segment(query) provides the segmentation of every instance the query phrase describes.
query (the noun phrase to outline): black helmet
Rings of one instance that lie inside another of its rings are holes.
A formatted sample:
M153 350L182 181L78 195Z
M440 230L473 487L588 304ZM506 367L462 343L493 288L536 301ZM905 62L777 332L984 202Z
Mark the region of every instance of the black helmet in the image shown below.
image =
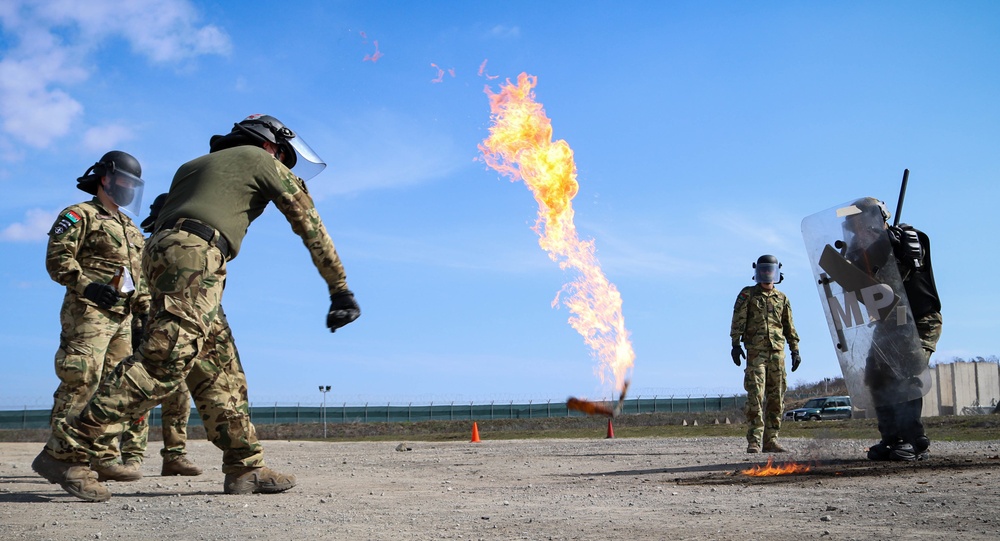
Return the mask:
M780 283L783 279L783 273L780 273L781 264L775 256L766 254L759 257L753 265L755 272L754 280L758 283ZM779 279L775 280L776 276Z
M297 161L296 153L290 141L295 138L296 134L277 119L269 115L254 114L235 124L230 133L224 136L218 135L213 136L210 141L210 148L211 152L242 145L262 146L265 141L277 145L282 153L281 160L284 165L290 169L294 167Z
M864 197L853 202L853 205L862 211L866 211L877 207L882 215L883 221L887 221L891 217L891 213L888 210L884 202L873 197Z
M137 178L141 178L141 167L137 159L126 152L114 150L106 153L99 161L89 168L82 176L77 179L78 188L92 195L97 195L100 182L102 177L121 171L125 172Z
M150 206L150 215L141 222L140 226L145 233L152 233L157 217L167 198L168 194L166 193L162 193L156 197Z

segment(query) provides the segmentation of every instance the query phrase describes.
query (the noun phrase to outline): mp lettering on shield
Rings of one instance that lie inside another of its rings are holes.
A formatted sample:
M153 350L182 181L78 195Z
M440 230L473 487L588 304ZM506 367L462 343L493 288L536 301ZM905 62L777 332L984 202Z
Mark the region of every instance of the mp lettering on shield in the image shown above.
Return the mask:
M828 287L824 287L836 329L841 330L864 324L882 321L889 317L895 308L897 325L904 325L906 321L906 307L900 303L900 298L891 287L876 280L850 263L847 259L831 246L827 245L824 249L818 264L826 273L821 277L826 281L836 282L843 290L840 296L834 295ZM862 304L865 310L864 318L861 309Z

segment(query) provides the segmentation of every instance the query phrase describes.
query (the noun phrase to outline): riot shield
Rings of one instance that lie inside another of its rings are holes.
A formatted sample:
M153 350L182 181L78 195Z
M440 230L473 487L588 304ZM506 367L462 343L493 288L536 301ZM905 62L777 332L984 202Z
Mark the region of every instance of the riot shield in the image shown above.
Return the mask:
M802 222L802 234L837 355L854 407L870 411L875 407L918 399L929 391L930 381L927 356L922 347L887 231L883 214L873 198L864 198L808 216Z

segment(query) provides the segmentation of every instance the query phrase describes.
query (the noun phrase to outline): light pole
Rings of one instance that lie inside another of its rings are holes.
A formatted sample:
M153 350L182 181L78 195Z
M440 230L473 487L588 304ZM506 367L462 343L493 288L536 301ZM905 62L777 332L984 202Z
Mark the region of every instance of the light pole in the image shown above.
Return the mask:
M319 385L319 392L323 393L322 416L324 432L324 439L328 438L327 437L326 410L326 395L331 389L331 385Z

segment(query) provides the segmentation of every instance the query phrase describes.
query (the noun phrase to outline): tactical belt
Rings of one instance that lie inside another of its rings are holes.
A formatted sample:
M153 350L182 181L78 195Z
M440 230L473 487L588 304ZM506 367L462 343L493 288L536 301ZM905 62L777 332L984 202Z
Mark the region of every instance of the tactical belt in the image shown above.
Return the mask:
M195 235L210 243L215 239L215 245L221 252L224 258L228 261L230 253L228 241L224 235L213 228L201 222L188 218L180 218L171 220L161 226L159 230L172 229L179 222L178 229Z

